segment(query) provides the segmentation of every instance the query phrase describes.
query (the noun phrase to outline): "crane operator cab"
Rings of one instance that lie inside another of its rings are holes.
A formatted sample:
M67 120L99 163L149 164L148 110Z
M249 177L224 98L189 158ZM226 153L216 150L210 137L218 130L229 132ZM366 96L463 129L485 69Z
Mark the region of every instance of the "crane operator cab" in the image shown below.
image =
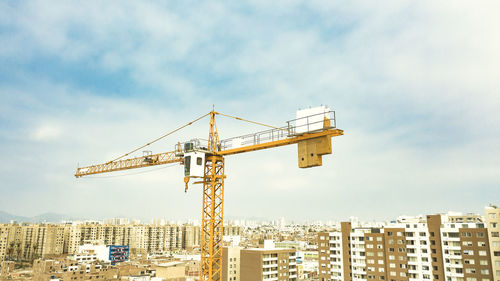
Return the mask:
M191 141L184 143L183 151L184 151L183 155L184 161L183 160L184 168L184 181L186 185L185 191L187 191L188 182L190 178L204 178L205 158L206 148L200 146L200 140L191 140Z
M184 171L185 177L198 177L200 178L204 176L204 162L205 154L204 152L200 152L192 151L194 152L185 153L184 158Z

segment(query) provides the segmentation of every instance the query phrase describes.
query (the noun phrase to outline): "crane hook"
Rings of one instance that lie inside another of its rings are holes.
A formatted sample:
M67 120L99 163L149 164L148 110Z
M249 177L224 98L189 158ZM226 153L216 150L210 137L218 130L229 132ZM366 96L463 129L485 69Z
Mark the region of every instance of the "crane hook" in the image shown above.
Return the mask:
M184 177L185 189L185 193L187 193L188 187L189 177Z

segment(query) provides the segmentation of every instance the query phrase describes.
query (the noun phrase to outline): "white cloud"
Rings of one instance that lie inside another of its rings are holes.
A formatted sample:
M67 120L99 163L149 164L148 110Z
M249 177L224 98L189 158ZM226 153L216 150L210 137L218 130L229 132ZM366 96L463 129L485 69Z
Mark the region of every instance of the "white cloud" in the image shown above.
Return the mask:
M460 192L471 186L480 191L473 208L488 198L488 186L498 183L499 152L496 148L500 134L498 127L500 98L497 93L500 37L492 28L500 25L500 19L496 14L498 2L487 1L478 6L473 2L399 1L366 2L346 1L295 1L292 6L289 2L254 1L249 4L206 3L196 8L133 1L97 6L92 3L46 5L43 1L31 1L11 7L0 3L0 24L8 26L12 34L0 37L0 56L23 64L42 56L55 57L69 64L89 64L106 73L126 71L133 84L151 88L162 95L134 96L130 98L102 97L80 85L53 77L42 78L19 69L23 85L0 86L0 93L12 93L0 107L0 117L18 126L11 131L5 130L4 139L16 140L2 146L2 153L17 161L12 166L31 167L35 178L61 192L69 186L85 186L80 190L63 191L66 196L77 194L96 203L104 213L111 206L127 213L126 208L105 198L92 198L93 191L106 190L107 195L126 190L119 198L134 208L130 212L145 215L151 204L134 202L134 198L145 198L145 190L154 190L159 206L163 197L175 202L177 174L160 172L128 180L76 183L72 177L75 163L87 164L109 160L211 109L212 103L220 111L276 125L293 118L295 108L326 103L336 109L339 127L347 134L334 141L334 155L325 157L323 168L298 170L294 147L228 159L228 210L236 215L293 211L295 216L324 214L319 206L326 206L332 216L347 217L353 214L351 196L363 207L358 210L366 217L425 211L431 203L407 203L405 195L415 193L414 202L428 200L423 194L438 192L430 201L434 208L460 207ZM175 142L207 135L207 122L153 148L154 152L171 150ZM228 124L220 127L223 138L245 133L255 128ZM23 135L31 127L30 136L44 146L28 145L11 136ZM6 172L0 177L12 185L35 185L32 179L10 180ZM52 206L38 202L35 195L31 200L39 211ZM167 213L176 211L167 204L154 210ZM379 207L392 202L403 202L393 209ZM290 207L304 202L314 202L303 208ZM198 211L183 209L187 215L198 216ZM276 198L292 204L276 206ZM74 207L83 210L87 207L83 201ZM67 178L56 178L54 174L66 174ZM34 154L37 158L35 165L29 161ZM254 210L260 201L265 207Z
M44 124L42 125L41 125L35 129L32 135L33 140L38 141L52 141L56 140L60 138L62 133L62 129L58 126L53 124Z

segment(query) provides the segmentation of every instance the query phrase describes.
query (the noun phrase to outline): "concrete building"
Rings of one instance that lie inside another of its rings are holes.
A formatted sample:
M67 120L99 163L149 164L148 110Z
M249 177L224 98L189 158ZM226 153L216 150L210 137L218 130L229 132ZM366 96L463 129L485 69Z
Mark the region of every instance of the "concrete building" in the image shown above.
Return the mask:
M4 261L0 262L0 280L2 280L7 279L12 271L14 271L15 267L15 262L11 261Z
M102 224L98 222L91 222L53 225L49 224L0 224L0 261L8 259L31 261L38 258L49 258L64 254L74 255L78 253L79 246L86 244L121 245L129 245L131 255L161 254L168 251L189 250L196 249L200 244L200 227L191 225L159 225L123 224L124 221L120 220L109 224ZM240 228L231 226L227 228L228 233L239 233Z
M291 249L275 249L255 248L253 249L242 249L240 253L240 271L241 281L282 280L288 280L293 281L297 280L297 270L295 250Z
M34 261L33 266L34 281L59 280L63 281L78 280L118 280L118 269L105 265L95 263L81 264L73 261L61 260L43 260L39 259Z
M222 281L240 281L240 262L241 260L240 255L242 248L240 247L224 247L223 250L222 274Z
M494 281L492 271L492 258L494 251L490 251L488 232L483 222L478 222L477 217L470 214L459 219L457 215L450 219L447 215L431 215L424 218L409 218L380 227L352 227L349 222L342 223L339 230L332 232L323 232L318 235L319 275L319 281L331 280L348 281L371 280L409 281L426 280L467 281Z
M159 278L164 281L185 281L186 279L185 277L186 267L184 262L174 261L170 262L162 263L152 266L156 273L156 277Z
M0 263L5 260L5 259L7 255L8 245L9 245L8 242L9 228L2 225L0 225Z
M485 215L486 223L488 231L488 235L490 248L490 255L492 258L491 263L492 261L492 268L494 281L500 281L500 234L499 236L500 230L500 209L496 206L491 205L485 208Z

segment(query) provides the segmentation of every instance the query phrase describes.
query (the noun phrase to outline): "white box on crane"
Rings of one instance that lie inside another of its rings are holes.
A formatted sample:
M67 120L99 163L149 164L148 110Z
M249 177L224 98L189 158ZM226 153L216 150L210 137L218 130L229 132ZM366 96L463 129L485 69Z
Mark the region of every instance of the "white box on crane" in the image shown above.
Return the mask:
M205 157L205 153L196 151L193 150L193 151L185 153L184 156L184 167L185 177L203 177L204 175Z
M295 134L302 134L307 132L316 131L320 130L324 128L324 118L330 119L330 115L331 109L327 106L322 105L322 106L298 110L296 113L295 128Z

